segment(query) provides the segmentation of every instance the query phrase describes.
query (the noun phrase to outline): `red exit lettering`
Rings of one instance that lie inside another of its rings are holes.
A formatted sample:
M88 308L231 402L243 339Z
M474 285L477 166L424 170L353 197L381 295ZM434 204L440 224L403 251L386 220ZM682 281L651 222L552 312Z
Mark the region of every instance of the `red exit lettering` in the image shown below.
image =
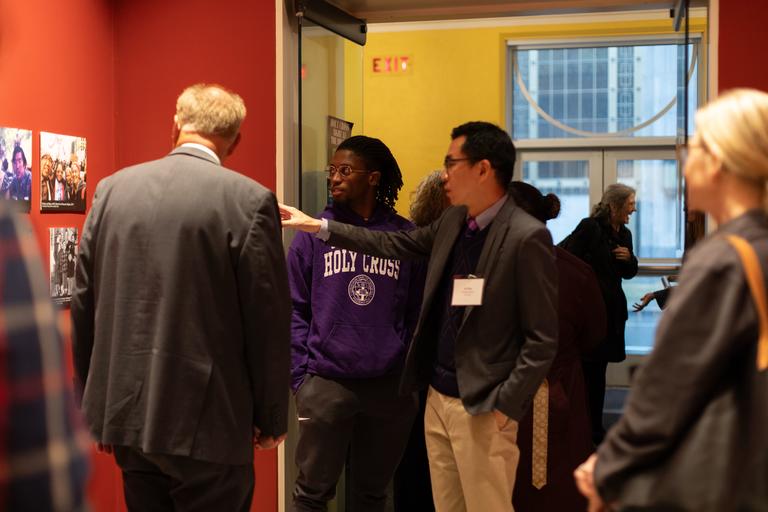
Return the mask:
M376 74L384 74L403 73L408 71L410 67L410 58L407 56L384 56L380 57L372 57L372 71Z

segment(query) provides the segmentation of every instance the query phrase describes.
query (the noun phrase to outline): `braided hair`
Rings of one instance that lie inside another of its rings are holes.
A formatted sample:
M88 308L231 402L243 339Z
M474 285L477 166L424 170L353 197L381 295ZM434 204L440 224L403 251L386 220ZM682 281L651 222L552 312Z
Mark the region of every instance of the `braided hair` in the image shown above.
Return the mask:
M376 190L376 201L389 209L394 210L399 191L403 185L401 172L397 162L388 147L380 139L358 135L344 140L337 148L337 150L349 150L362 159L367 171L380 171L381 177Z

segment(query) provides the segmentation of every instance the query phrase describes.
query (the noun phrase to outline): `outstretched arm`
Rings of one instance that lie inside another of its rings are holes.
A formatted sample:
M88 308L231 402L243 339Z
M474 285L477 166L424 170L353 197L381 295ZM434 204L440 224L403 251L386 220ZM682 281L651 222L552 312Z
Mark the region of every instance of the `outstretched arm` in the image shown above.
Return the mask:
M639 312L645 308L655 297L655 292L650 292L645 294L641 297L640 301L633 304L633 309L635 312Z
M279 203L279 210L283 228L290 228L310 233L317 233L320 229L321 221L306 214L300 210L291 206Z
M430 225L408 231L375 231L334 221L327 221L327 231L322 228L324 221L310 217L296 208L280 204L280 214L283 226L310 233L320 233L319 237L332 245L353 250L357 250L374 256L403 259L420 259L427 258L431 251L439 225L449 215L444 215Z

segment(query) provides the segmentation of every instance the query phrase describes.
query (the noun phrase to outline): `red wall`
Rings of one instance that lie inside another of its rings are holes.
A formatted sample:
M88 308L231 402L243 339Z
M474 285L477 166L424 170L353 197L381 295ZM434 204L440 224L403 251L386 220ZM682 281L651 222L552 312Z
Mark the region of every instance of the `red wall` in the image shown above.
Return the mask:
M768 67L764 62L763 53L768 42L768 2L760 1L719 0L719 30L718 83L720 91L736 87L751 87L768 91Z
M31 216L46 263L49 244L48 227L76 226L81 230L86 214L39 213L39 132L45 131L86 137L87 141L88 175L87 191L89 204L97 181L111 173L115 169L114 76L113 23L112 6L102 0L26 0L3 3L0 19L0 96L0 125L33 130L32 154L26 157L32 165L32 187ZM93 453L92 472L88 490L96 511L115 511L119 495L119 476L110 458ZM62 332L69 333L69 317L67 308L60 313Z
M44 131L87 137L88 166L88 203L96 181L113 171L115 163L114 120L111 114L114 108L113 49L112 15L110 5L102 0L26 0L2 3L0 17L0 99L0 126L33 129L33 152L26 158L32 165L32 206L30 215L44 254L48 251L48 227L82 227L85 214L39 213L39 132Z
M232 89L244 98L248 112L242 131L243 138L237 150L225 164L275 189L275 49L274 4L263 0L192 0L182 1L132 0L121 1L116 9L116 29L115 46L117 165L123 166L161 156L170 149L170 136L176 97L185 86L198 82L218 82Z
M33 189L31 218L44 254L48 251L48 227L75 226L82 230L84 214L39 214L39 131L48 131L88 138L88 205L98 181L123 166L160 157L170 150L170 132L176 97L186 85L201 81L222 83L242 95L248 109L240 148L225 164L275 189L275 46L274 3L261 0L185 0L26 0L1 3L0 31L0 126L33 129L33 152L26 157L33 164ZM88 495L96 512L124 511L120 475L111 457L93 453ZM277 510L277 470L276 451L256 455L256 488L252 510ZM69 333L69 310L63 310L60 317L63 331Z

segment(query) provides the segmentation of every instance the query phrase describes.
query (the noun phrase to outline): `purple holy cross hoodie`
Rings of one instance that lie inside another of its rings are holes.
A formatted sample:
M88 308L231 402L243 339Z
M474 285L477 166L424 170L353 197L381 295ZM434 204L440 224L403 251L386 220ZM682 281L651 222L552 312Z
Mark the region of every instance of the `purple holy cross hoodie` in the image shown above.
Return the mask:
M293 308L292 321L292 390L297 390L307 373L329 378L372 378L400 371L418 317L424 281L424 264L376 257L328 245L313 234L298 233L291 246L287 258ZM379 204L367 221L344 206L335 204L326 208L320 217L381 231L407 230L414 227L412 223Z

